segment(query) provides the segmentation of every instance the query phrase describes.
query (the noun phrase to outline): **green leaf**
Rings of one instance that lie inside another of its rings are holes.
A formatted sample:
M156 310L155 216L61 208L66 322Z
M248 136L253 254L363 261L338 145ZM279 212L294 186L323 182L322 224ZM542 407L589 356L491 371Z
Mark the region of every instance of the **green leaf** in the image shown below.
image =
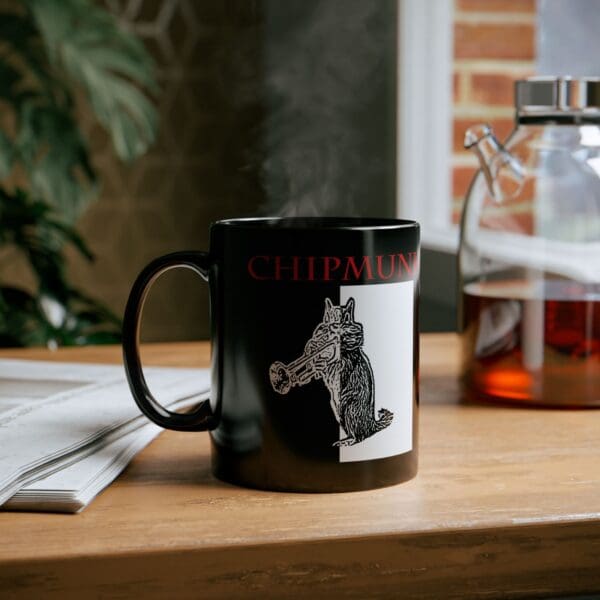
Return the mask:
M0 61L0 98L8 101L9 103L14 104L14 99L17 92L13 88L21 81L22 75L18 70L4 61ZM0 23L2 18L0 14Z
M20 157L30 175L30 182L33 192L60 210L67 220L73 222L88 202L95 197L98 190L94 173L89 162L87 148L72 116L67 112L52 105L39 105L33 101L24 104L20 113L21 119L21 128L16 140L16 146Z
M41 90L52 97L65 92L63 86L55 77L51 69L35 23L30 12L18 12L12 11L0 13L0 40L6 45L8 50L2 57L4 76L10 73L10 84L12 88L4 88L0 93L0 97L5 97L11 102L18 102L19 96L14 88L17 87Z
M3 285L0 289L0 343L5 346L24 346L45 344L46 340L47 324L39 309L35 298L25 290Z
M5 133L0 130L0 179L6 178L10 173L14 158L14 151L13 144Z
M50 219L46 223L56 232L60 232L64 240L74 245L84 257L91 261L95 258L93 254L83 239L76 230L69 225Z
M73 295L66 278L64 258L62 252L65 243L70 243L87 258L92 258L91 253L75 229L71 226L55 217L50 206L43 202L33 200L22 190L18 189L16 194L11 196L0 190L0 230L3 234L0 241L13 244L26 256L37 279L40 291L64 301Z
M143 154L155 140L157 125L157 115L153 104L140 92L140 88L152 92L157 90L152 62L140 42L133 36L119 27L117 22L109 13L87 0L62 0L59 4L54 0L26 0L44 40L51 60L56 68L64 72L65 76L80 83L99 121L107 128L120 159L129 161Z

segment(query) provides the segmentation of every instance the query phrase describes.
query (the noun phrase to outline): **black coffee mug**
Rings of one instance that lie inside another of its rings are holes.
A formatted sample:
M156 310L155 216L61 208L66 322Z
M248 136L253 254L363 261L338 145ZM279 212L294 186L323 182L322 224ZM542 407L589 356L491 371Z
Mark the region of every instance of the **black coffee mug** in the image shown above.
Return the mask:
M178 252L154 260L140 274L132 289L125 312L123 343L125 367L133 396L143 413L163 428L190 431L211 430L213 473L222 480L246 486L272 490L326 492L360 490L396 484L414 477L417 470L418 348L417 313L419 258L419 226L415 222L390 219L352 218L225 219L210 226L210 252ZM175 267L189 267L210 283L212 359L212 396L190 414L176 414L162 407L148 390L141 367L138 345L141 308L150 285L162 272Z

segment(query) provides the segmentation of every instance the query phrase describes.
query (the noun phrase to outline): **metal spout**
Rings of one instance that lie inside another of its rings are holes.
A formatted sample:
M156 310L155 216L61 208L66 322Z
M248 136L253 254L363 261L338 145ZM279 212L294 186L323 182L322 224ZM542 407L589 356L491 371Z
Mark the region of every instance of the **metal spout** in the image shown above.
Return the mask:
M484 175L489 192L492 198L498 202L517 196L521 191L525 176L525 171L523 165L518 159L505 149L496 137L490 125L486 124L480 124L470 128L465 132L464 147L473 151L479 160L480 167Z

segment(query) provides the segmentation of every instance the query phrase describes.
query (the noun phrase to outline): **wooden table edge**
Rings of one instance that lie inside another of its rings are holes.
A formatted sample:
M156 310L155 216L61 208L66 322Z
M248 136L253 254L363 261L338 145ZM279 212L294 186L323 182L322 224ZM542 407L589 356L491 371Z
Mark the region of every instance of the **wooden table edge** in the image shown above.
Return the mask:
M32 588L26 583L21 592L14 582L36 582L42 578L53 583L44 598L79 597L83 589L98 589L108 585L116 598L132 589L141 597L198 597L185 588L192 583L203 597L298 597L310 592L315 598L336 593L364 597L375 590L384 597L402 592L404 597L438 598L440 590L445 590L445 598L470 598L491 597L516 598L551 595L588 593L600 590L600 572L595 554L589 549L600 545L600 520L520 525L501 528L475 528L451 531L409 532L260 543L182 547L124 551L107 554L90 554L49 559L3 561L0 565L0 591L13 582L14 598L27 597ZM568 542L570 550L558 562L554 547ZM277 586L278 593L273 594L273 585Z

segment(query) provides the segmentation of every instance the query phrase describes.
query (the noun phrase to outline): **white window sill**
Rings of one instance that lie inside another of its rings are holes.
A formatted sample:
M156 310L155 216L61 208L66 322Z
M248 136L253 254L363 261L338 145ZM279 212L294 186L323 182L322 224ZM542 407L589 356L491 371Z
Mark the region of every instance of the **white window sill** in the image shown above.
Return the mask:
M421 246L426 249L455 254L458 250L459 240L459 229L457 225L448 226L443 228L439 227L438 228L422 224L421 235Z

